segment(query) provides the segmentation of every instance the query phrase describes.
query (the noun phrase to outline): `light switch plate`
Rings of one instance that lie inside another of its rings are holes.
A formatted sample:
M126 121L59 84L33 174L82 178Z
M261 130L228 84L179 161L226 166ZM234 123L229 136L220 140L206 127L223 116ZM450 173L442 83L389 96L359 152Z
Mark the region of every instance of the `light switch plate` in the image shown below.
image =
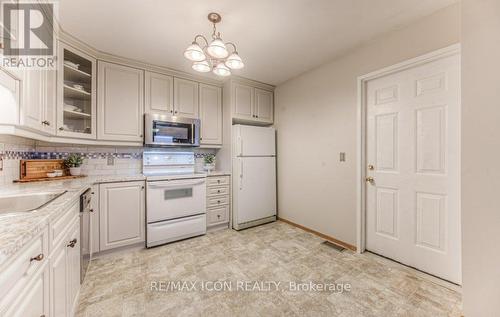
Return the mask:
M340 155L339 156L340 162L345 162L346 160L346 153L344 152L340 152Z

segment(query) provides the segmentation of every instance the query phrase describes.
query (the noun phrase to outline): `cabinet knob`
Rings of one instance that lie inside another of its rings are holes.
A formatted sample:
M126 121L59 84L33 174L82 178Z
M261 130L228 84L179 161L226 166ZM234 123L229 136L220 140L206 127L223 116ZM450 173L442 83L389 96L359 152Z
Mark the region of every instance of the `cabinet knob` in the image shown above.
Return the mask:
M59 130L63 131L65 129L63 127L59 127Z
M75 238L72 240L71 240L67 246L68 247L74 248L77 242L77 239Z
M221 201L219 200L217 202L219 205Z
M218 180L216 181L219 183L222 181Z
M220 218L221 216L222 215L217 215L217 218Z
M216 191L219 193L222 191L218 190Z
M40 254L34 257L30 258L30 262L35 261L41 261L45 258L44 257L43 253Z
M89 212L94 212L94 209L90 209Z

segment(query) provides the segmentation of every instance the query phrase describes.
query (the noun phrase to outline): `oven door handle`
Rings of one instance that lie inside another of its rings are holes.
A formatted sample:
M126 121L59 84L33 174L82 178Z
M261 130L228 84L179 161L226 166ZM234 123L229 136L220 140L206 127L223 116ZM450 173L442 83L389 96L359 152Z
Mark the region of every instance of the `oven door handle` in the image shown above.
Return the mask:
M172 188L187 187L199 185L205 183L205 180L201 180L184 182L179 181L175 180L177 181L171 181L167 183L163 182L159 184L152 183L148 183L148 187L152 189Z

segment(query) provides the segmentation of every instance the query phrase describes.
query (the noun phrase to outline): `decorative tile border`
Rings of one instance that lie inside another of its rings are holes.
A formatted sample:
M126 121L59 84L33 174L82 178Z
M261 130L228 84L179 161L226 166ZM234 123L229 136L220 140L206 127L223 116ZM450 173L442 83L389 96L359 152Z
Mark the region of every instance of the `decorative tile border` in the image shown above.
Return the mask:
M79 152L48 152L26 151L5 151L0 157L5 160L14 159L63 159L67 157L71 154L80 154L83 158L88 159L101 159L110 157L119 158L142 159L142 153L138 152L134 153L117 153L103 152L99 153Z

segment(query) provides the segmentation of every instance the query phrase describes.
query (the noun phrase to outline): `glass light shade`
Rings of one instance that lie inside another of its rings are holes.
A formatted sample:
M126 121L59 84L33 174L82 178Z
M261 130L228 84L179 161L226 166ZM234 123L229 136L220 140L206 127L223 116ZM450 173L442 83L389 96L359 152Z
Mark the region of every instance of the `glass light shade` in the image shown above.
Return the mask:
M204 61L194 62L192 66L192 67L195 71L202 72L208 72L212 69L211 68L209 64L205 59Z
M223 77L231 75L230 69L223 63L220 63L216 65L213 70L213 73L219 76L223 76Z
M226 58L229 54L225 45L221 39L217 38L218 39L213 40L207 48L207 51L212 57L220 59L222 58Z
M206 57L203 51L199 45L195 43L193 43L185 50L184 55L186 58L192 61L202 61L206 59Z
M242 60L237 53L232 53L227 59L225 63L230 69L240 69L244 67L244 62L243 64Z

